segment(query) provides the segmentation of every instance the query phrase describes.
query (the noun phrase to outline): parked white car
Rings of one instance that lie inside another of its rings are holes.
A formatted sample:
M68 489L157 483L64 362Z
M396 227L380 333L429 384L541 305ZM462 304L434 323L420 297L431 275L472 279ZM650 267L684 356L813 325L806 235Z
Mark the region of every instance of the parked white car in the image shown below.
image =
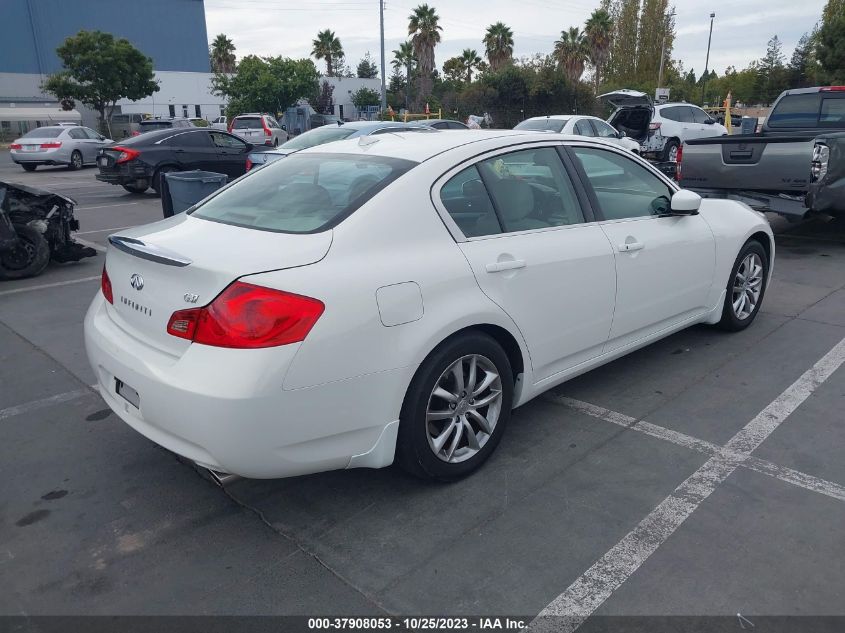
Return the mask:
M600 100L612 104L616 109L607 122L639 143L641 154L664 161L676 162L678 149L686 140L727 135L727 129L699 107L688 103L664 103L655 105L648 94L633 90L620 90L600 95Z
M277 147L288 140L289 136L285 128L272 115L253 113L236 116L230 123L229 132L254 145L266 145Z
M629 138L598 117L578 115L550 115L529 118L521 122L514 127L515 130L533 131L544 131L605 139L635 153L640 153L640 144L636 141Z
M566 380L691 325L704 322L739 331L755 320L768 282L774 255L773 237L765 217L734 201L705 199L682 189L636 155L601 141L555 134L491 130L388 134L340 141L302 150L231 183L187 213L111 235L99 292L85 317L85 344L103 399L128 424L153 441L212 470L255 478L274 478L335 469L388 466L395 460L410 472L440 480L455 480L482 465L502 438L512 410Z

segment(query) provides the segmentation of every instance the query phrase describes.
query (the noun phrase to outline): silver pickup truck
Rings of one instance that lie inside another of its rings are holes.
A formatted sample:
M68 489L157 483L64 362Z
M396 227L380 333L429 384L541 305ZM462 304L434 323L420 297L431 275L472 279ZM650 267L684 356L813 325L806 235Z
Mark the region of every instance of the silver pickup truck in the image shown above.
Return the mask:
M696 191L706 197L730 198L740 200L755 208L793 217L802 217L811 211L821 211L833 215L845 214L845 201L827 205L824 210L812 207L813 198L807 196L812 180L810 167L817 137L845 130L845 86L826 86L812 88L787 90L778 97L760 133L753 135L736 135L687 141L683 146L679 168L679 179L682 186Z

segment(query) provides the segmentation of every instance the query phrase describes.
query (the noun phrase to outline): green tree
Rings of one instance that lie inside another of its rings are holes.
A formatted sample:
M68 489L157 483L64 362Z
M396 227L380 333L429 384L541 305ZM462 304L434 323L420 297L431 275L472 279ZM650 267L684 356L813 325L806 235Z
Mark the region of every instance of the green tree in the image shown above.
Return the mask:
M343 63L344 54L341 42L336 36L334 32L328 29L318 32L317 37L312 42L312 50L311 55L316 59L326 61L326 76L338 76L338 62L342 67Z
M587 58L588 50L585 38L578 27L570 27L568 31L561 31L561 39L555 42L554 54L566 77L572 85L578 82L583 74Z
M585 24L586 45L588 50L588 57L594 69L593 76L596 93L598 93L601 82L602 73L609 56L613 33L613 21L607 10L600 8L593 11Z
M443 75L446 81L452 82L456 84L463 82L466 72L461 57L456 56L446 60L443 65Z
M610 59L610 70L607 74L616 80L630 83L636 76L637 49L639 34L640 0L615 0L608 5L614 26Z
M82 30L77 35L69 37L56 49L63 66L62 70L49 76L42 86L43 90L54 95L60 100L74 99L98 111L101 129L110 133L108 122L119 99L138 100L151 95L160 89L154 77L152 61L125 39L116 39L109 33Z
M670 56L674 41L674 14L669 11L668 0L643 0L640 15L636 46L636 76L640 81L656 82L659 70L661 56L664 52L662 48L665 38L666 56Z
M787 68L787 83L791 88L809 87L817 84L816 75L814 48L816 44L817 32L811 34L805 33L800 39L794 50Z
M380 104L380 93L366 87L361 87L351 95L351 100L354 106L359 110L367 106L375 106Z
M416 65L416 58L414 52L413 44L409 41L405 41L400 44L398 49L393 50L394 58L391 63L394 69L394 73L404 72L405 76L402 99L407 110L410 106L410 100L411 82L412 74Z
M775 99L787 86L787 77L781 43L776 34L768 41L766 55L759 61L758 70L757 92L762 103L771 104Z
M819 68L819 76L828 84L845 84L845 0L829 0L823 12L822 22L815 45L815 55Z
M313 106L316 112L323 114L333 114L333 96L334 86L324 79L321 83L319 93L315 101Z
M379 74L378 67L368 51L360 61L357 66L357 77L362 78L377 78Z
M489 26L486 31L483 39L483 43L485 47L485 52L489 65L491 71L496 72L512 60L514 42L513 37L513 31L507 26L503 22L499 21Z
M231 117L246 112L267 112L275 114L281 112L302 98L314 103L319 95L319 74L313 62L309 59L294 59L279 57L261 57L250 55L242 59L233 75L216 74L212 82L214 93L229 98L227 112Z
M236 64L236 58L234 52L236 49L232 41L226 35L221 33L216 36L211 45L210 50L210 59L212 72L217 73L230 73L234 72Z
M482 60L475 49L464 49L460 57L461 65L464 72L466 83L471 83L473 71L479 68L482 63Z
M432 88L432 72L435 68L434 49L441 40L441 34L442 28L439 24L439 18L435 9L427 4L421 4L416 7L409 17L408 33L411 37L411 42L413 46L414 56L418 64L418 75L417 80L418 84L416 95L417 105L421 105L431 94Z

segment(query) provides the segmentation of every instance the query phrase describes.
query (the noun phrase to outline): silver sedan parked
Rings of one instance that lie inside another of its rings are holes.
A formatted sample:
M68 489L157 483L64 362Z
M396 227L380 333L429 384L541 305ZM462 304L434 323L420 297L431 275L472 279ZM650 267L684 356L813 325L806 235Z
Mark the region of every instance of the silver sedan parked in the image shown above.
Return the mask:
M10 152L12 160L23 167L25 171L34 171L38 165L66 165L71 169L79 169L85 164L94 164L101 148L114 142L88 127L62 125L41 127L30 131L10 145Z

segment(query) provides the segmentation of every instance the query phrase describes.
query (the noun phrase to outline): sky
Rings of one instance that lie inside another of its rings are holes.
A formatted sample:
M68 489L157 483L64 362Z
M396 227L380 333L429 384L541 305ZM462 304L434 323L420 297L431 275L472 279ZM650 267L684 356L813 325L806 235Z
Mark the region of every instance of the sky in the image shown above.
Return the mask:
M234 41L238 58L249 53L267 56L308 57L312 41L318 31L329 27L341 39L348 63L353 70L366 51L379 63L379 0L205 0L208 40L223 32ZM826 0L744 0L740 3L690 0L676 0L676 39L672 58L682 60L685 70L695 69L698 76L704 70L711 11L715 12L709 67L722 75L729 64L741 69L765 54L768 40L775 34L780 38L787 62L802 34L811 30L820 17ZM443 27L442 41L434 51L437 67L466 48L475 48L483 58L484 50L481 39L488 24L501 20L514 31L514 54L517 58L551 51L562 30L583 25L584 21L599 4L597 0L427 0L436 9ZM391 74L392 51L407 38L408 17L417 0L385 0L385 40L387 75ZM318 70L325 70L324 62L318 61Z

